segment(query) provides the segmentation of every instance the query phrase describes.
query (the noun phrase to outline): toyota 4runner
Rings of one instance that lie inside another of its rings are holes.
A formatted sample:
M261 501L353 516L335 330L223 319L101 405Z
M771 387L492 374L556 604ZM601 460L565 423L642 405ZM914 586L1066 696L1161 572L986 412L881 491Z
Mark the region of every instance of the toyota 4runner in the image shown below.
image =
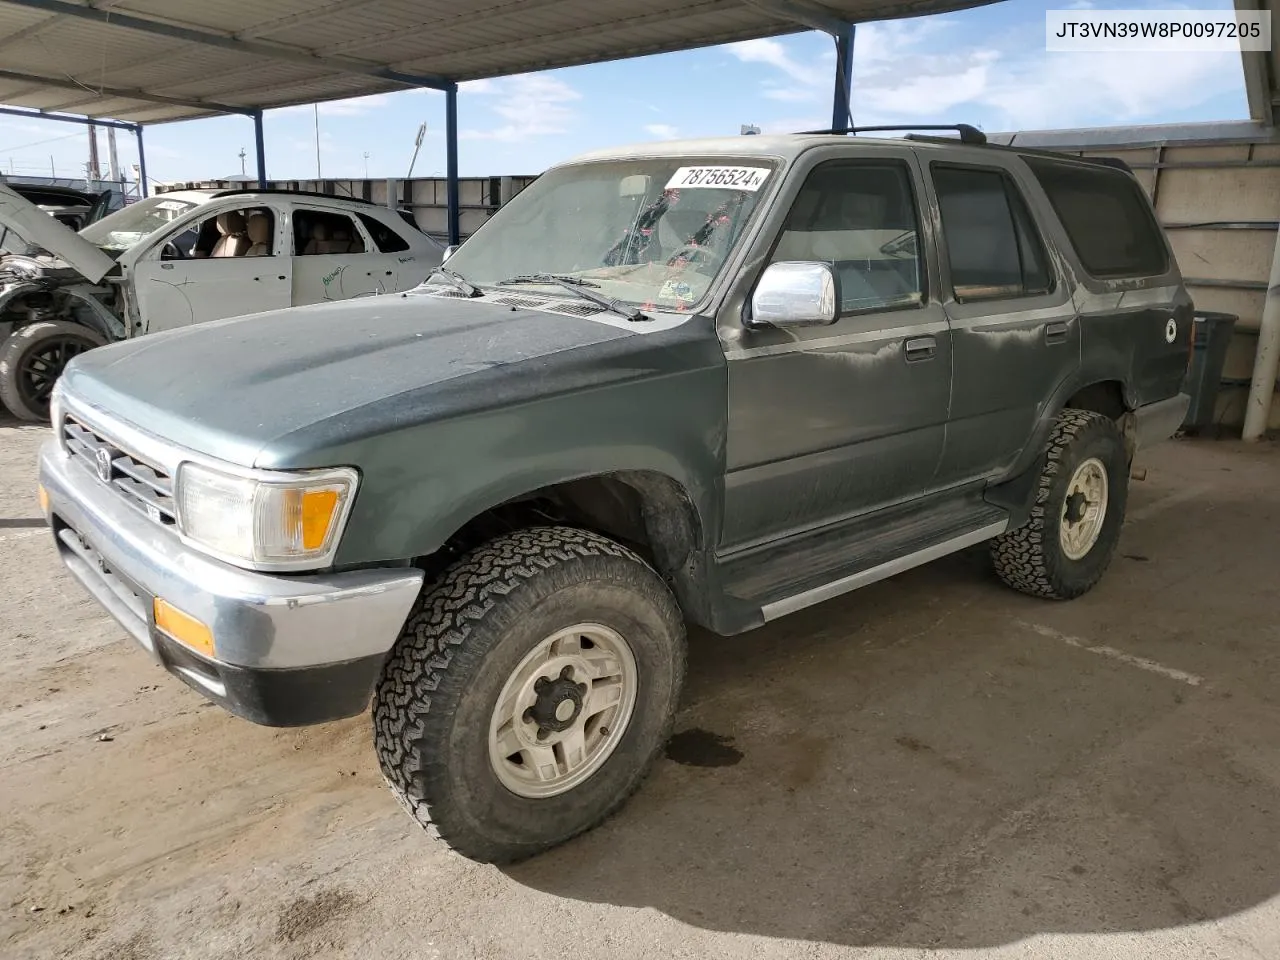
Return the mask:
M1076 598L1097 583L1117 547L1134 450L1172 435L1183 419L1193 307L1146 196L1124 164L993 146L967 126L959 138L870 139L837 135L759 136L659 144L591 154L547 171L456 251L429 282L410 292L208 323L92 350L69 363L52 400L53 437L40 453L40 495L60 553L72 572L166 670L234 713L264 725L314 724L371 710L377 755L390 786L412 816L461 853L481 861L515 861L597 825L635 790L668 735L684 675L686 622L733 635L960 549L987 541L997 574L1011 587L1048 600Z

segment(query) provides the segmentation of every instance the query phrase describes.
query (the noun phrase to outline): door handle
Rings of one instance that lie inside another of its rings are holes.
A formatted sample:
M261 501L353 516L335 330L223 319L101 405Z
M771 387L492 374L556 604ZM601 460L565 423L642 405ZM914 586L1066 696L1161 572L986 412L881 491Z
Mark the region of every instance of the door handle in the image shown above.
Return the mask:
M166 270L173 270L173 264L169 263L161 263L161 269Z
M1068 340L1069 332L1069 326L1067 322L1061 321L1046 323L1044 330L1044 338L1046 343L1051 344L1063 343Z
M930 359L935 356L937 344L934 336L925 336L907 339L904 344L904 349L907 362L913 362Z

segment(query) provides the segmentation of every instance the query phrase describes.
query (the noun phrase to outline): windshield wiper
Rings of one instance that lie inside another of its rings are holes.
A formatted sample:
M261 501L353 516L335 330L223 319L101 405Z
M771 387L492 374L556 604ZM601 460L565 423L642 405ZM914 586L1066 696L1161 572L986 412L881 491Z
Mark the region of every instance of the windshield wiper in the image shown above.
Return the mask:
M442 275L452 282L455 287L464 293L467 297L472 298L483 296L483 292L456 272L440 266L433 270L429 276Z
M579 277L542 273L535 273L516 276L497 282L501 285L526 284L547 284L558 285L571 292L627 319L634 322L648 319L641 311L619 300L596 293L590 288L599 288L599 284Z

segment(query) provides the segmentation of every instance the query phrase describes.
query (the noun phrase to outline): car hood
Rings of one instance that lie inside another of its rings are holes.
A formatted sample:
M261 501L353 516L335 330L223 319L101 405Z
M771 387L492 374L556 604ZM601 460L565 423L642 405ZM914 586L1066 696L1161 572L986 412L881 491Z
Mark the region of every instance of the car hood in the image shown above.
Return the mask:
M279 466L286 448L297 451L299 445L282 439L327 422L341 422L343 430L376 433L445 416L459 404L460 382L468 382L467 403L498 403L517 377L527 388L555 389L546 378L549 357L573 352L586 361L587 348L631 337L643 338L642 328L668 329L685 317L634 326L511 307L491 302L412 294L372 297L262 313L155 334L89 351L75 358L63 375L62 386L75 399L175 443L240 465Z
M72 266L91 283L98 283L114 266L114 260L100 249L4 184L0 184L0 226L8 227L29 243L38 246Z

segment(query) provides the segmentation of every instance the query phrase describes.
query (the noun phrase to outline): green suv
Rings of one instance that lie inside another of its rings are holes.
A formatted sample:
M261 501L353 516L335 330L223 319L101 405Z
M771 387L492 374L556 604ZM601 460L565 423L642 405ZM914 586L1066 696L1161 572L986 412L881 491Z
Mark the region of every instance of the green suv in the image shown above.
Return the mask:
M375 747L388 783L415 820L471 859L504 862L535 854L601 822L635 790L668 736L684 676L686 623L731 635L985 540L1001 579L1047 600L1076 598L1097 583L1117 547L1134 450L1172 435L1182 420L1193 308L1168 245L1138 184L1124 165L990 145L966 127L959 138L872 139L839 135L752 136L658 144L590 154L547 171L455 251L432 279L415 290L209 323L95 349L70 362L52 400L54 435L40 454L41 497L65 564L150 655L198 692L255 723L296 726L352 716L372 707Z

